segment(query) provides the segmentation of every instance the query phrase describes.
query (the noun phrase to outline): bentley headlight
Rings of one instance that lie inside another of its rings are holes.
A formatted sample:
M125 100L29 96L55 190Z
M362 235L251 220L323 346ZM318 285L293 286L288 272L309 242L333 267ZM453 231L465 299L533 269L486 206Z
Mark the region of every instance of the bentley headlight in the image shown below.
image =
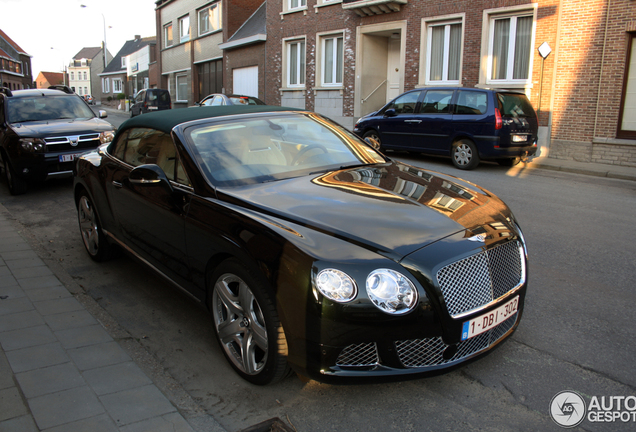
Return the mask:
M379 269L370 273L366 281L366 287L367 293L374 305L383 311L390 314L403 314L412 310L418 302L418 295L417 290L411 281L405 276L398 272L388 269Z
M100 142L101 144L105 144L110 142L113 140L114 136L114 132L112 131L107 131L105 132L101 132L100 135Z
M345 273L339 270L333 269L326 269L319 272L315 279L316 286L323 295L331 300L342 303L347 302L355 298L357 291L356 285L353 279Z
M20 140L20 144L23 149L29 152L39 152L43 151L46 147L45 143L42 139L32 138L24 138Z

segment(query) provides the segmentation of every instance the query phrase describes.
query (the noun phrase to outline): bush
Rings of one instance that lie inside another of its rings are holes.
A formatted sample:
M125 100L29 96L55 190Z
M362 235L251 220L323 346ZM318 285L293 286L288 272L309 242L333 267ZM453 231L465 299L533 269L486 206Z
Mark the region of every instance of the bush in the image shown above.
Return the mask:
M120 100L122 100L126 98L125 94L124 93L120 93L117 95L117 99Z
M110 96L108 96L107 99L108 102L110 102L114 99Z

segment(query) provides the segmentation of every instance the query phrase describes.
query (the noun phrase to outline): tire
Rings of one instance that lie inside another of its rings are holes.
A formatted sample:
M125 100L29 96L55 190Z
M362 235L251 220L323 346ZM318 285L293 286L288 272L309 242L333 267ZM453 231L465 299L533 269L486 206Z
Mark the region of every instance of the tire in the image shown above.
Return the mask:
M507 158L497 159L497 163L502 166L508 167L512 167L517 165L520 161L520 160L519 156L514 158Z
M451 154L452 161L456 168L464 170L469 170L473 169L478 165L480 161L478 152L473 142L465 138L454 143L452 147Z
M374 139L378 142L380 147L379 146L380 151L384 152L384 146L383 148L382 143L378 133L374 130L372 129L368 131L363 135L363 139L366 138L370 138Z
M210 288L208 298L208 305L211 309L214 329L217 339L228 362L241 377L254 384L263 385L274 383L286 377L291 371L287 363L287 342L267 284L257 272L249 269L237 259L229 259L222 263L209 279Z
M78 222L83 243L87 252L92 259L97 262L101 262L106 261L112 258L114 254L114 247L108 241L103 232L96 209L86 191L82 191L80 195L77 206L78 214Z
M27 184L24 180L17 177L13 169L5 157L4 164L4 172L6 181L10 191L11 195L20 195L26 193L27 189Z

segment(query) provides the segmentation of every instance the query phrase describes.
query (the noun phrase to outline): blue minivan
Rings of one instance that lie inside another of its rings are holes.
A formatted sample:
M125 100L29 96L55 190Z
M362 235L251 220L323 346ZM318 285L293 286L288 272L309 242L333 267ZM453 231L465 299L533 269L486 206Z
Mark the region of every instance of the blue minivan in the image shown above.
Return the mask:
M382 150L403 150L435 155L451 156L454 165L460 169L473 169L483 160L493 160L505 166L513 166L522 158L534 155L537 150L538 119L536 113L525 94L506 90L447 87L415 89L402 94L379 110L360 118L354 126L354 133L363 138L372 138L378 141Z

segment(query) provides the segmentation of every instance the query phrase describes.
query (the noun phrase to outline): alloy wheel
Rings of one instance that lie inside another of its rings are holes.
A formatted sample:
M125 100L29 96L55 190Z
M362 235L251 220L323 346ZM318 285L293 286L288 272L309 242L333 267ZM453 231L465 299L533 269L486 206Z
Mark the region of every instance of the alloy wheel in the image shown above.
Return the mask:
M262 310L250 288L242 279L232 273L226 273L219 277L214 287L213 304L213 314L214 322L219 338L228 357L239 370L248 375L257 375L262 371L266 364L268 356L268 339L266 325Z

